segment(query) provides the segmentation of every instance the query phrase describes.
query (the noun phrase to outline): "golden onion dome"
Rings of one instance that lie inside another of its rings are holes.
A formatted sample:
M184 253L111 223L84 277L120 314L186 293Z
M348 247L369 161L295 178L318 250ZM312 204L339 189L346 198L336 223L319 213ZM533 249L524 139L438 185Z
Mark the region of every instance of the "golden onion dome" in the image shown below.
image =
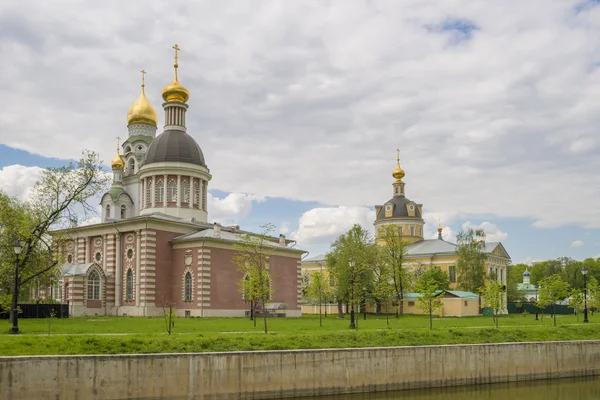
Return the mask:
M392 175L396 180L398 182L400 182L405 175L405 171L401 168L399 164L398 164L396 168L393 172Z
M124 170L125 164L125 163L120 154L120 137L117 137L117 151L116 155L111 162L111 168L114 170Z
M165 102L177 102L184 103L188 100L190 95L189 90L184 87L179 83L178 78L178 52L180 49L176 43L173 47L175 50L174 75L174 79L171 84L163 88L162 92L162 96Z
M113 159L111 163L111 166L113 170L123 170L125 166L125 163L120 154L117 152L116 156Z
M178 82L177 77L175 77L174 81L169 85L162 89L162 95L163 99L167 102L177 102L184 103L188 100L190 95L189 91Z
M146 97L144 89L144 85L142 83L142 90L140 95L130 108L128 112L127 117L128 125L137 123L148 124L155 126L159 125L158 124L158 116L155 109L150 103Z

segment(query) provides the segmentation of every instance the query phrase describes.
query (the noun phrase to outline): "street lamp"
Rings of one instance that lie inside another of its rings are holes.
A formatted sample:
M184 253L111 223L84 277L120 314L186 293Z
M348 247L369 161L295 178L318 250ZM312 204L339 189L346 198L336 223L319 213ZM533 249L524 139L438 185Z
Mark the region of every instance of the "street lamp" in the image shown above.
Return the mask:
M538 287L539 286L535 285L536 295L535 294L536 305L535 303L536 309L536 318L534 319L538 320L539 309L538 306L537 301L538 303Z
M11 331L14 335L19 333L18 320L18 309L17 302L18 294L19 272L19 256L22 251L22 246L19 240L16 240L13 247L16 255L16 260L15 279L14 288L12 309L13 313L13 325Z
M355 326L354 304L354 280L352 277L349 281L349 282L351 286L351 315L350 328L353 329L357 326ZM351 258L348 262L352 276L354 276L354 268L355 264L353 260Z
M586 276L588 271L586 267L584 265L581 270L584 280L584 323L588 323L588 318L587 299L587 287Z
M366 286L363 285L362 289L363 291L363 305L364 309L363 310L363 315L365 321L367 316L366 301Z

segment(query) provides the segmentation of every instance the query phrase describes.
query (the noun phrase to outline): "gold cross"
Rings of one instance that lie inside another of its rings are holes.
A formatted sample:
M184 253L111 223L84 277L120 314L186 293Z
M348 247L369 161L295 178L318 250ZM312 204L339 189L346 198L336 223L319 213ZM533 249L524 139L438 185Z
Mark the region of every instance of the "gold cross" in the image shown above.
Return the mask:
M400 148L397 148L397 160L399 166L400 160Z
M121 140L120 136L115 137L117 138L118 142L117 148L117 152L119 152L120 146L120 138Z
M178 51L180 51L180 49L176 43L172 48L175 49L175 64L177 67L178 59Z
M142 74L142 87L145 87L145 74L147 73L144 69L140 71Z

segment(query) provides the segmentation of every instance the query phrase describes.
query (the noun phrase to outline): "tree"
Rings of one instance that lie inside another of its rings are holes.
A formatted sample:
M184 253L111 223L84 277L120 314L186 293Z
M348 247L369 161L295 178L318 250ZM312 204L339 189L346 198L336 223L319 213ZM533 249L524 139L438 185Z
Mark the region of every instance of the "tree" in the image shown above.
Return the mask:
M597 279L593 276L588 279L587 286L587 302L588 306L592 312L592 316L594 311L600 309L600 286Z
M396 301L399 306L396 310L396 317L398 317L398 312L403 315L403 298L407 285L406 271L404 268L404 259L407 252L406 246L410 243L404 240L402 232L402 227L395 225L384 225L379 228L377 237L380 247L380 252L383 263L387 264L390 275Z
M492 308L493 314L493 319L497 329L499 324L498 317L499 311L504 308L504 291L502 286L497 280L493 279L489 279L486 283L482 291L482 295L488 307Z
M307 288L307 295L311 302L318 304L319 308L319 321L321 327L322 325L322 302L327 298L327 294L329 290L328 281L322 271L318 271L312 274Z
M448 290L450 285L449 277L447 272L443 271L440 268L432 267L424 271L419 279L422 281L433 280L436 284L437 290Z
M427 278L425 279L421 279L417 286L419 303L418 306L423 312L429 315L429 326L432 330L432 316L435 311L443 307L440 297L444 292L438 290L438 284L433 278Z
M55 268L62 261L56 247L70 231L69 227L73 220L77 220L77 213L83 213L84 220L96 214L96 204L90 202L97 194L107 189L109 181L108 175L102 172L102 163L95 152L84 151L78 163L45 170L26 200L22 201L8 196L0 192L0 276L3 286L13 286L12 302L15 309L22 287L37 277L47 273ZM22 244L23 250L16 263L12 247L18 239ZM19 278L14 285L16 267L19 273Z
M507 300L510 302L523 301L525 297L526 292L519 290L517 285L523 282L523 273L527 270L528 266L525 264L516 264L509 266L507 276L507 281L506 285L507 289Z
M583 292L579 289L572 289L571 296L569 300L569 306L574 309L574 311L577 317L577 321L579 321L579 315L582 311L583 313L584 303L584 296Z
M384 257L381 257L382 253L382 249L379 249L379 253L380 257L377 258L376 264L373 275L374 277L374 284L372 292L372 296L378 307L377 312L381 311L381 306L385 304L386 310L386 323L389 328L389 316L387 308L390 302L397 298L397 292L391 274L392 276L391 266L385 261Z
M456 248L457 262L457 279L459 289L476 293L480 292L480 290L484 285L485 270L484 269L486 259L485 246L485 232L481 229L474 230L469 228L467 231L461 231L457 236L458 247Z
M234 245L236 252L233 262L238 266L238 270L242 275L239 284L241 292L245 298L254 302L262 304L262 310L264 326L264 332L268 334L267 319L265 309L266 302L271 299L273 293L271 285L272 279L270 272L270 257L275 248L273 245L274 238L268 236L275 228L273 224L261 225L262 230L260 234L241 234L242 241Z
M544 306L551 305L553 306L554 322L554 326L556 326L556 304L566 298L570 292L570 288L568 283L563 281L560 274L555 274L543 279L539 283L539 299L538 303L544 304Z
M354 310L363 299L363 287L372 287L372 267L377 257L377 249L368 231L362 228L359 224L355 224L349 231L339 236L331 246L330 252L326 256L327 267L330 275L334 280L335 293L338 303L338 314L343 318L341 306L343 302L351 305L351 316L350 327L355 329Z

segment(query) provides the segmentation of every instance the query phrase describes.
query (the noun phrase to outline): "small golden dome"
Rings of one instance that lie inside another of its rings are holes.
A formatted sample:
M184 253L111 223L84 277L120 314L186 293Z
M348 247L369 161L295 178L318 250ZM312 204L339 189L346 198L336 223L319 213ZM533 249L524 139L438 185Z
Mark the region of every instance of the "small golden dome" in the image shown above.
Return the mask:
M398 164L395 170L393 171L392 175L396 180L397 182L401 182L402 179L405 175L405 171L401 168L399 164Z
M144 85L142 85L142 89L141 93L139 97L133 104L130 108L128 112L127 117L128 125L137 123L148 124L155 126L159 125L158 124L158 116L155 110L146 97L144 89Z
M440 234L443 230L442 226L440 225L439 224L437 229Z
M163 99L167 102L176 102L185 103L189 98L190 92L178 82L178 52L180 49L176 43L173 47L175 51L174 74L174 78L173 82L162 90L162 95Z
M189 98L190 94L188 90L179 83L176 77L173 82L162 90L162 95L163 99L167 102L176 102L185 103Z
M123 170L125 166L125 163L120 154L117 152L116 156L113 159L111 163L111 166L113 170Z

